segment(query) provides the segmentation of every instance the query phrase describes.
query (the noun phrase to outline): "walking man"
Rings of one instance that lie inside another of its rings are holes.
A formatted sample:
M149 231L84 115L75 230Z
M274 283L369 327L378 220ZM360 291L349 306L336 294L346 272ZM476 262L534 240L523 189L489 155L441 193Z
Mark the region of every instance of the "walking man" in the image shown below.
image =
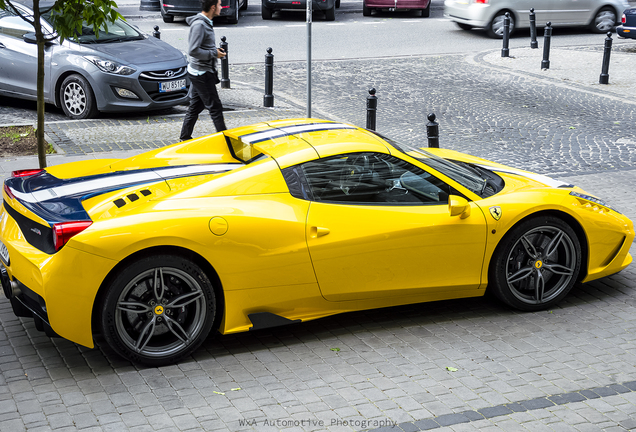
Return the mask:
M185 116L180 135L182 141L192 139L192 132L200 114L204 108L208 110L218 133L226 129L223 114L223 108L215 85L220 82L217 71L216 64L216 59L226 57L224 50L216 47L215 37L212 19L221 14L221 0L202 0L202 13L186 18L186 20L190 27L188 42L188 49L189 63L187 68L191 84L191 93L190 104Z

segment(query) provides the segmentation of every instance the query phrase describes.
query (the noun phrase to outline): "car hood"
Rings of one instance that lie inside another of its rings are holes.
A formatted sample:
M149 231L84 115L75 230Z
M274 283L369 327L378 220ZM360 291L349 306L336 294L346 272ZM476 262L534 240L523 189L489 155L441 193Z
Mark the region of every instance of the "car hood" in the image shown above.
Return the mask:
M179 60L185 61L182 52L168 44L158 39L149 36L148 38L141 40L84 45L82 47L91 49L95 51L117 59L126 64L142 65L154 63L169 62Z

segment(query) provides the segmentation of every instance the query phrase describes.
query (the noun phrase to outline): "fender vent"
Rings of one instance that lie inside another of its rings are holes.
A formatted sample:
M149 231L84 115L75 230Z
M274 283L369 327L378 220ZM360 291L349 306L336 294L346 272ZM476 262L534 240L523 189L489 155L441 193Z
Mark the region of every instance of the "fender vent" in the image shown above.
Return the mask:
M123 207L126 203L125 200L124 200L120 198L112 202L119 208Z
M146 189L147 190L141 190L140 192L143 196L147 196L151 195L151 191Z
M132 202L133 202L139 199L138 195L133 193L134 194L131 194L127 195L127 198Z

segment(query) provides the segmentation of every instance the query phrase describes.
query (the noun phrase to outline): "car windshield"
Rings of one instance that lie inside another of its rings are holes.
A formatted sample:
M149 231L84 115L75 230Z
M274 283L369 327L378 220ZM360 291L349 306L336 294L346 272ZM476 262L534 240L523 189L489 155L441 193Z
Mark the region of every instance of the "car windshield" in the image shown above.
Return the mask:
M488 177L482 175L479 170L472 166L457 163L444 159L421 148L407 144L399 143L376 132L374 133L386 141L398 150L408 155L417 159L428 166L447 176L479 196L484 196L485 190L488 183Z
M108 23L99 27L96 34L93 27L84 22L82 24L81 32L77 32L75 41L81 44L110 43L121 42L135 40L143 40L144 36L134 28L121 19L117 19L114 23ZM50 11L42 15L45 20L50 23Z

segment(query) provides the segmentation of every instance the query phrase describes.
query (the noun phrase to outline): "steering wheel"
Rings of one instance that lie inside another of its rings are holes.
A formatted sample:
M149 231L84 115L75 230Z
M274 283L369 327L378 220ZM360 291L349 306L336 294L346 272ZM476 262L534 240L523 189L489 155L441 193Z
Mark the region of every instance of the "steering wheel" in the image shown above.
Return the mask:
M348 158L343 168L341 169L338 187L347 195L351 195L354 194L365 180L370 180L373 174L370 168L369 158L367 154Z

